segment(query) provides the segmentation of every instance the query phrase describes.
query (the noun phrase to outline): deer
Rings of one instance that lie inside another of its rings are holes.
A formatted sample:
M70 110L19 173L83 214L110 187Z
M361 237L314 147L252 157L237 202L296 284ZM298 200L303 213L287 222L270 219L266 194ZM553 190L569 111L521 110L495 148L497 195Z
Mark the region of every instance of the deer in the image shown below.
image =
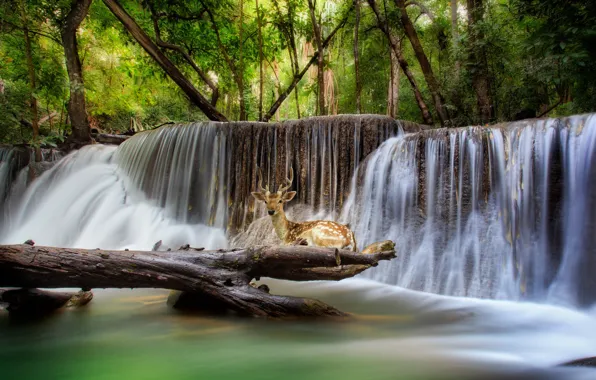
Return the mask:
M260 191L251 193L254 198L265 203L268 213L271 218L276 233L285 245L300 244L306 242L307 245L341 249L352 246L352 251L357 252L357 244L353 231L346 225L331 221L321 220L301 222L297 222L288 220L284 211L284 205L292 200L296 196L297 191L286 191L291 187L293 180L293 169L290 168L289 178L286 178L286 183L279 186L277 192L271 192L267 184L264 188L262 185L263 176L260 168L257 168L258 186Z

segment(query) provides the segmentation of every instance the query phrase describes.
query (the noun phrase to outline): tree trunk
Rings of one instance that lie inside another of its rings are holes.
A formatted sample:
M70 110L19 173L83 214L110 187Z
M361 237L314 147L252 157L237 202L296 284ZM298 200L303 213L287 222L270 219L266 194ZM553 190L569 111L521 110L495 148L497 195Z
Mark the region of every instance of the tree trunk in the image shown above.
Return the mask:
M287 41L287 47L292 69L292 73L295 78L300 73L299 65L299 61L295 39L294 26L294 15L295 15L293 2L287 2L287 20L279 22L279 27L282 33L285 37ZM294 94L296 107L297 119L301 118L298 89L296 86L295 88ZM273 4L280 18L280 19L284 16L277 0L273 0ZM276 94L275 99L279 98Z
M293 53L294 58L293 63L293 72L294 76L299 75L299 57L297 51L295 36L294 19L295 13L294 2L287 2L288 9L288 13L289 43ZM299 120L301 117L301 113L300 111L298 87L296 85L294 92L296 105L297 117Z
M390 55L391 73L388 88L387 115L391 117L396 118L398 114L399 102L399 90L400 72L399 63L393 49L390 49Z
M264 85L263 56L263 48L262 27L261 12L260 12L258 0L255 0L256 14L257 18L259 53L259 120L262 120L263 116L263 89Z
M308 0L309 12L313 29L314 40L316 45L317 51L317 100L318 115L326 115L325 99L324 92L325 87L324 72L324 47L322 42L321 29L321 25L317 19L316 14L316 0Z
M444 107L443 103L444 103L440 90L439 82L437 80L434 74L431 66L421 44L414 26L407 13L405 0L395 0L396 5L400 11L400 20L406 34L412 46L417 59L420 65L430 91L436 111L442 125L445 126L449 121L449 117L447 111Z
M388 260L396 256L394 251L365 254L354 253L350 251L307 246L257 247L253 248L209 251L190 249L164 252L91 250L47 247L36 247L29 245L0 245L0 286L32 288L38 287L49 288L73 287L86 289L99 288L164 288L196 293L202 298L224 306L228 309L245 315L277 318L293 316L345 316L346 314L317 300L273 295L248 285L253 278L268 277L300 281L311 280L337 280L353 276L372 266L376 266L380 260Z
M240 9L239 26L239 66L236 73L238 85L239 95L239 101L240 111L239 120L243 121L247 120L245 99L244 88L244 70L243 51L244 27L243 29L244 17L244 1L240 0L239 5Z
M424 100L409 66L402 53L400 43L396 37L391 32L386 21L386 18L380 13L375 0L368 0L369 4L376 16L378 25L381 30L386 36L402 70L408 79L414 93L417 104L422 114L422 118L425 124L429 125L433 124L432 116Z
M226 117L217 110L190 82L174 64L160 51L158 47L122 7L117 0L102 0L110 10L119 20L129 32L132 36L143 48L160 66L166 73L180 88L188 97L190 101L200 109L210 120L221 121L227 121Z
M451 16L452 41L453 52L457 55L459 47L459 40L458 17L459 19L458 10L458 0L450 0ZM459 73L461 68L459 60L456 57L455 62L455 76L459 78Z
M468 15L469 43L469 62L472 73L472 83L476 94L479 119L481 123L489 123L493 118L493 107L490 92L490 86L487 57L487 53L483 43L484 38L484 34L477 24L483 20L484 14L484 6L482 0L467 0Z
M269 121L270 119L292 91L303 77L314 62L318 61L319 52L317 50L311 58L307 63L300 73L294 76L292 83L282 92L274 103L270 108L263 118L263 121ZM327 47L335 35L345 24L348 18L344 18L325 39L322 44L323 48Z
M361 100L361 93L362 85L360 76L359 71L359 47L358 43L359 35L360 13L360 0L354 0L355 11L356 15L354 33L354 47L353 45L354 53L355 81L356 81L356 108L358 114L362 113Z
M33 61L32 49L28 26L28 21L26 16L26 12L24 8L24 4L21 3L21 12L23 24L23 29L25 44L25 49L31 94L30 100L31 104L30 105L32 113L32 119L33 139L35 146L35 162L40 162L42 159L41 150L39 144L39 121L37 100L35 96L36 86L36 82L35 67Z
M204 1L200 1L208 15L211 22L212 28L216 34L217 43L220 50L236 84L239 92L239 107L240 105L239 120L246 120L246 111L244 93L244 82L243 78L244 74L242 53L243 37L243 1L240 5L241 9L240 20L240 44L239 48L240 52L240 61L238 67L229 55L226 48L222 42L218 27L213 13ZM232 101L228 96L228 101Z
M68 105L68 113L72 130L72 134L70 140L77 145L84 145L91 142L89 122L87 118L82 68L78 52L78 47L76 33L81 23L86 16L90 7L92 0L75 0L72 4L71 8L65 19L61 29L61 37L65 52L66 64L70 85L70 97Z

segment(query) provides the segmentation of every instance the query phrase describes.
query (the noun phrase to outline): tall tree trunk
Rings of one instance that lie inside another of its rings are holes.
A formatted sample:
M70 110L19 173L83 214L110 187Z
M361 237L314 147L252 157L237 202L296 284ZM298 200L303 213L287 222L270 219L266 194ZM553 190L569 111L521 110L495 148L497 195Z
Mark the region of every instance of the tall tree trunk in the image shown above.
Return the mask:
M359 70L359 35L360 13L360 0L354 0L355 11L356 15L354 33L354 47L353 45L354 53L355 81L356 81L356 106L358 114L362 113L361 100L361 93L362 85Z
M288 19L289 39L289 43L293 53L294 58L293 63L293 72L294 76L298 75L300 71L299 66L300 62L297 50L295 35L294 21L295 13L294 3L290 1L287 3L288 9ZM298 86L296 85L294 92L296 105L297 117L299 120L301 117L299 99Z
M458 0L450 0L451 16L452 41L453 52L456 54L459 47L459 39L458 20L459 16L458 15ZM456 77L458 77L461 68L459 60L456 57L455 63Z
M119 20L129 32L132 36L166 73L180 88L187 96L191 102L199 108L210 120L221 121L227 121L226 117L215 108L211 104L190 82L174 64L163 54L159 48L122 7L117 0L102 0L110 10ZM92 1L90 0L78 0L81 1Z
M247 120L244 87L244 70L243 51L244 27L243 29L244 17L244 1L240 0L239 5L240 10L239 25L239 65L237 75L237 79L239 94L239 100L240 112L239 119L243 121Z
M299 82L313 64L318 61L319 52L316 51L311 58L307 63L303 69L296 76L295 74L291 84L283 91L281 93L277 99L267 112L263 118L263 121L267 121L275 114L277 110L285 100L288 96L296 87ZM324 50L327 47L335 35L345 24L347 20L347 17L343 19L325 39L322 44Z
M483 42L484 38L484 34L477 24L483 20L484 14L484 6L482 0L467 0L468 15L469 43L469 63L472 70L472 82L476 94L479 119L481 123L488 123L493 117L493 107L490 92L490 85L488 69L487 54Z
M308 0L309 11L313 30L314 38L318 54L317 57L317 75L318 115L326 115L325 99L324 92L325 88L324 71L324 48L321 35L321 25L316 16L316 0Z
M436 111L442 125L448 124L449 120L448 113L443 104L444 103L443 98L440 92L440 86L433 72L432 68L420 42L415 28L407 13L405 0L395 0L396 5L400 11L400 20L406 34L412 46L417 59L420 65L431 94Z
M399 90L400 72L399 63L393 49L390 49L390 62L391 66L390 79L388 87L387 115L391 117L396 118L398 114L399 100Z
M68 112L72 130L71 141L79 145L87 144L91 142L89 121L87 117L85 101L84 84L82 71L82 67L78 53L78 47L76 33L81 23L86 16L90 7L92 0L74 0L61 28L61 37L64 48L66 60L66 64L70 85L70 97L68 105Z
M283 20L284 16L277 0L273 0L272 3L281 20L277 25L287 41L287 49L292 69L292 73L295 78L300 73L299 65L299 60L296 46L294 28L294 3L290 1L287 4L287 9L286 20ZM297 86L294 91L296 107L297 118L300 119L300 110L298 88ZM278 93L281 86L276 87L277 93ZM275 99L277 99L279 95L275 95ZM279 78L276 77L278 81L279 83Z
M263 59L263 49L262 26L262 21L261 17L262 15L260 11L259 6L258 0L255 0L258 29L259 56L259 116L259 120L262 120L263 116L263 92L264 82Z
M27 17L23 2L21 2L21 13L23 25L23 29L25 44L25 49L31 94L30 99L30 105L32 113L32 119L33 139L35 146L35 162L39 162L42 160L41 151L39 144L39 121L37 100L35 96L36 86L36 82L35 67L33 61L32 49Z
M240 34L239 36L240 44L239 48L240 52L239 64L233 61L222 41L216 21L213 13L206 3L201 0L200 1L204 9L207 13L216 36L218 46L230 71L239 92L240 113L239 118L241 120L246 120L246 112L244 92L244 83L243 76L244 74L243 63L243 0L240 5L241 10L240 19Z
M402 53L400 44L397 38L391 32L386 21L386 19L379 11L377 4L375 0L368 0L368 2L376 16L378 26L385 35L386 36L403 72L406 76L411 86L414 93L417 104L421 112L424 123L429 125L433 124L432 116L424 100L409 66Z

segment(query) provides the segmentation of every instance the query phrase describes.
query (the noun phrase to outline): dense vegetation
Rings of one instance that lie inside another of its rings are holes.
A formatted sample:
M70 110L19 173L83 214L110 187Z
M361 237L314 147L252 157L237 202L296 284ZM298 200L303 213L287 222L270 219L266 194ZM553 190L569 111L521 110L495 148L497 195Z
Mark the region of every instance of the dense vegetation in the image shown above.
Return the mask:
M0 0L0 142L44 144L60 143L67 136L80 144L89 141L89 127L111 132L149 128L168 121L215 120L272 120L341 113L378 113L435 125L457 126L547 115L552 116L593 111L596 104L596 2L573 0L468 0L464 1L430 0L195 0Z

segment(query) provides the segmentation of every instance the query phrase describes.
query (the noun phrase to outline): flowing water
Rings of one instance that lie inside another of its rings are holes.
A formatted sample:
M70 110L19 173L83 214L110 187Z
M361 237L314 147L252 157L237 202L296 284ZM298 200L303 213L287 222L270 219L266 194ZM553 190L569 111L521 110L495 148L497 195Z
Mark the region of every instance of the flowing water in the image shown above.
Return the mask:
M366 275L383 282L440 294L514 300L522 299L575 306L589 306L594 302L595 238L590 232L595 226L596 199L592 190L596 183L596 117L590 115L561 120L549 120L514 124L499 128L467 128L427 133L420 144L420 136L404 136L387 140L360 168L358 188L356 181L342 219L352 222L362 246L387 238L395 240L402 260L382 264Z
M6 193L0 243L20 243L30 238L40 245L120 249L150 249L158 239L164 249L185 244L209 248L274 239L267 217L259 219L229 243L232 230L263 214L262 206L253 206L246 196L255 186L254 167L272 159L266 177L274 182L283 179L290 164L309 181L299 179L293 188L307 193L289 213L294 217L337 215L355 229L360 247L377 240L392 239L397 243L398 257L354 279L337 282L294 283L264 279L274 293L315 297L356 315L352 322L280 322L203 317L180 314L165 306L167 291L96 290L93 302L86 308L61 313L34 324L20 324L0 313L0 363L2 379L111 379L118 378L153 379L229 378L460 379L465 378L592 379L596 374L592 369L555 367L565 361L596 355L596 319L593 309L594 236L596 209L590 190L596 177L596 116L580 116L567 119L527 122L487 129L469 128L404 134L400 128L383 129L376 143L387 140L354 169L364 156L359 124L340 134L338 125L316 122L300 143L297 125L268 131L269 126L250 126L265 131L252 149L240 145L236 130L211 123L164 128L137 136L117 148L93 144L67 156L31 184L21 174L13 175L12 187ZM305 147L293 156L266 146L278 146L280 133L288 148ZM337 142L349 135L354 136L347 157ZM345 176L352 167L351 185ZM229 204L241 200L240 210ZM0 156L0 170L7 161Z

